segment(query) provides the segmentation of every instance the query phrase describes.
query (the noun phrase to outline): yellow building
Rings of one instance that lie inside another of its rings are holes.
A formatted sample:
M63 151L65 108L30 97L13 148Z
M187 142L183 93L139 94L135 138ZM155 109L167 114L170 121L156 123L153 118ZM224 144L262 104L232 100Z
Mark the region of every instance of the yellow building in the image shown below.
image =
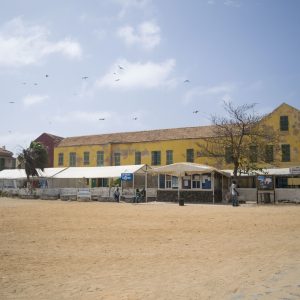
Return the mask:
M227 169L232 168L232 164L226 163L225 158L216 159L211 157L204 156L200 146L203 142L202 138L211 136L212 132L212 126L201 126L197 127L192 127L168 129L118 133L84 136L64 138L54 150L54 167L80 166L104 166L119 165L146 164L153 166L164 165L179 162L192 162L214 166L218 168ZM272 148L272 153L270 161L265 167L281 167L300 166L300 111L290 105L283 103L277 108L263 119L264 123L271 127L278 133L280 142L281 151L277 152Z

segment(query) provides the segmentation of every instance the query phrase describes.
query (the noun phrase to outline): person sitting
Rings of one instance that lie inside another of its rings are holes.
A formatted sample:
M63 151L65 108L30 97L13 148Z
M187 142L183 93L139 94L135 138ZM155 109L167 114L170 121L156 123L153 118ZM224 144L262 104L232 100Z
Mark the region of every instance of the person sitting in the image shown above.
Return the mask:
M139 202L141 198L141 193L137 187L135 194L135 197L133 199L133 203L139 203Z

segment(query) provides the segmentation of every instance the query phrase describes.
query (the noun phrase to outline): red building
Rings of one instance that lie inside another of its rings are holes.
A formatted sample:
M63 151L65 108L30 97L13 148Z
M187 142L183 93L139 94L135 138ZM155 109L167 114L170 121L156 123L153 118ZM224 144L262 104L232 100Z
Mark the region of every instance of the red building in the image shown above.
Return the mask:
M49 161L48 162L48 166L46 167L53 167L54 165L54 147L55 147L59 144L62 139L63 141L63 137L61 137L51 134L47 133L43 133L37 138L33 141L43 144L47 150L48 154Z

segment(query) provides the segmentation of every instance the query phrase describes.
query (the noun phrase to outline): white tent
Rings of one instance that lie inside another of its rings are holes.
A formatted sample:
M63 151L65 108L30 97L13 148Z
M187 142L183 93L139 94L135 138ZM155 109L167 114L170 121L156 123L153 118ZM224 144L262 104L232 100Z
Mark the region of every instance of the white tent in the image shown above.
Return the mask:
M180 163L176 163L159 167L153 169L149 171L152 172L160 174L167 174L171 175L178 176L178 177L183 176L186 174L195 174L195 173L199 174L206 173L217 172L224 175L225 176L230 177L230 174L226 172L222 171L210 166L199 164L193 163L184 162Z
M165 174L172 175L178 177L179 181L181 181L182 177L187 176L185 175L201 174L210 173L215 174L213 173L218 173L226 177L230 177L230 174L226 172L222 171L210 166L199 164L193 163L183 162L181 163L176 163L159 167L149 170L149 172L160 174ZM178 192L178 202L180 199L180 185L179 183ZM213 204L214 202L214 188L213 190Z
M26 174L25 169L6 169L1 171L0 172L0 179L25 179L27 178ZM66 169L67 168L46 168L42 171L41 169L37 169L37 171L40 177L48 178L54 176L54 175L59 173Z
M141 173L146 171L146 165L131 165L115 166L93 167L70 167L52 176L54 178L69 178L67 179L74 178L72 179L81 178L120 178L122 173L133 173L141 172Z

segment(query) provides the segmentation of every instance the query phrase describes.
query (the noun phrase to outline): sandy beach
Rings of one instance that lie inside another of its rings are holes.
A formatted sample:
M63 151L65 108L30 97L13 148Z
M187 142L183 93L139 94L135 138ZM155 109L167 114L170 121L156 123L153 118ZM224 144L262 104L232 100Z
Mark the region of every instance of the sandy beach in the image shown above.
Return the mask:
M139 204L62 201L28 200L0 198L0 299L233 299L300 299L300 206L286 205L243 205L239 207L220 205L184 205L155 203Z

